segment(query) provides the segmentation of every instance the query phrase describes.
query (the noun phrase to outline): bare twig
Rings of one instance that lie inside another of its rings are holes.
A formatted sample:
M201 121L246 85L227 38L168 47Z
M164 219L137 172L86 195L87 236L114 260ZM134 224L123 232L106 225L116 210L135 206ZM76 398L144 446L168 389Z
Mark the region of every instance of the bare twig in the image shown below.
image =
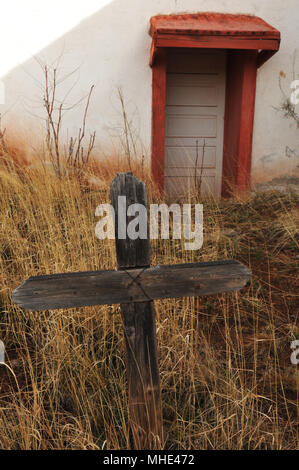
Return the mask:
M199 156L199 142L197 139L196 144L196 153L195 172L195 188L196 192L200 193L202 185L203 174L204 168L205 152L206 146L206 142L204 138L203 153L200 175L198 180L197 175Z
M204 138L203 153L201 169L200 177L199 182L199 192L201 191L203 176L204 167L205 155L206 144L206 140Z
M75 156L74 165L75 167L81 164L86 165L89 160L91 152L94 147L96 134L94 132L90 137L88 149L86 154L84 157L84 151L82 145L83 140L85 136L86 124L87 115L90 103L91 96L95 86L92 86L89 93L84 113L82 126L79 130L77 145Z
M57 68L54 69L51 76L49 71L49 67L45 65L44 70L45 81L44 94L44 106L47 114L46 125L47 130L46 143L49 154L54 169L59 178L62 174L62 158L60 141L60 137L63 120L63 112L72 108L64 106L64 101L58 103L57 96L57 86L62 82L57 79ZM66 165L70 166L74 169L80 169L88 164L92 150L94 149L95 144L96 132L90 135L89 143L86 152L83 145L85 139L87 115L94 86L92 86L88 95L83 117L82 125L76 138L71 137L64 149L64 157Z

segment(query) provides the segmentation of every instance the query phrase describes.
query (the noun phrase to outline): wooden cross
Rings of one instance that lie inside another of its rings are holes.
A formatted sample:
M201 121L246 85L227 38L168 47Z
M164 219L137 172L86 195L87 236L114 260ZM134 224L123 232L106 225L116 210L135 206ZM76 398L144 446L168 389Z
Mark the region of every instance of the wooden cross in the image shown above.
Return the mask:
M130 421L135 449L154 449L163 448L163 433L160 384L158 366L154 300L178 297L197 296L237 291L246 285L251 276L249 269L237 261L227 261L150 267L151 256L149 238L132 240L128 236L124 239L116 239L118 271L100 271L81 273L72 273L33 277L25 282L13 292L13 300L22 307L34 311L114 304L121 304L124 329L129 397ZM127 196L127 207L133 204L147 204L146 186L131 173L117 174L111 186L111 201L116 213L115 233L118 234L118 196ZM130 220L127 216L127 226Z

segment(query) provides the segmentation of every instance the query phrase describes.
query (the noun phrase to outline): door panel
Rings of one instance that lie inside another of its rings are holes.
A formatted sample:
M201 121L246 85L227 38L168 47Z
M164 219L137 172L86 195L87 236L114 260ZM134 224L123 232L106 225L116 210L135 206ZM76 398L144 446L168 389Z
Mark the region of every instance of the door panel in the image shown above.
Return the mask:
M174 196L184 195L184 193L200 189L201 195L212 195L219 198L221 191L224 122L225 92L225 75L226 55L225 51L215 51L211 52L195 51L183 54L180 52L177 56L171 51L167 76L165 158L165 188L168 194Z
M218 83L217 76L212 76L208 77L197 74L174 74L172 75L168 74L166 105L171 105L184 106L188 105L193 106L216 106L218 99Z
M188 194L192 195L196 191L197 191L200 184L200 180L198 177L196 181L197 186L197 190L195 187L195 179L188 177L165 177L165 190L169 195L174 196L187 196ZM215 186L216 182L215 180L215 176L206 176L202 179L201 186L201 194L205 197L214 197L215 192L216 188Z
M195 139L202 137L212 137L216 138L217 134L217 116L211 116L201 115L198 109L198 115L187 114L187 110L184 114L176 115L166 116L166 133L168 137L192 137Z
M205 147L201 146L195 147L188 147L186 146L182 148L178 147L172 147L168 146L166 149L165 162L165 175L167 169L178 168L202 168L216 168L216 147Z

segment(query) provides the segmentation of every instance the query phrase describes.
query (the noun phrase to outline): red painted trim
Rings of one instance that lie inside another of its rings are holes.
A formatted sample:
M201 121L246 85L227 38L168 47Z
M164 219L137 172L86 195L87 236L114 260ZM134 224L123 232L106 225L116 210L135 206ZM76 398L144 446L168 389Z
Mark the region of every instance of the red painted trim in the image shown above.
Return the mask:
M242 79L242 93L240 106L241 108L240 131L238 159L237 187L239 191L247 190L250 186L251 162L254 118L256 91L257 69L257 51L247 51L243 56Z
M230 51L228 55L225 123L223 157L223 173L222 196L226 197L238 191L243 191L249 188L250 184L251 162L253 128L256 88L257 66L257 51Z
M151 28L150 32L152 37L156 34L172 34L176 35L181 34L196 35L194 34L232 36L250 36L274 38L280 39L280 32L260 18L252 15L236 14L227 14L211 12L202 12L195 14L187 14L159 15L151 18Z
M159 190L164 191L164 165L165 143L165 117L166 95L166 78L167 56L167 49L158 49L153 67L153 80L152 103L152 173L154 181L158 184Z
M240 105L241 99L241 87L239 86L242 81L241 67L239 66L242 54L238 51L229 51L227 61L226 99L225 109L224 130L223 159L222 182L222 197L229 197L235 190L237 182L238 149L239 143L239 138L241 111Z
M154 40L153 39L150 53L150 66L153 67L155 58L157 52L156 41Z
M259 68L268 60L278 51L274 50L263 50L258 54L257 61L257 67Z
M195 48L210 48L233 49L244 49L267 50L273 50L277 51L279 48L279 41L276 39L246 38L234 36L219 36L203 35L197 36L179 35L177 36L164 34L155 36L155 47L179 47L186 48L190 47Z
M151 65L153 65L157 49L162 47L203 48L244 49L261 50L258 60L258 66L261 65L273 55L273 51L279 50L280 44L280 32L260 18L256 16L235 14L207 13L200 13L198 14L164 15L155 16L150 19L151 25L150 33L153 38L151 53Z

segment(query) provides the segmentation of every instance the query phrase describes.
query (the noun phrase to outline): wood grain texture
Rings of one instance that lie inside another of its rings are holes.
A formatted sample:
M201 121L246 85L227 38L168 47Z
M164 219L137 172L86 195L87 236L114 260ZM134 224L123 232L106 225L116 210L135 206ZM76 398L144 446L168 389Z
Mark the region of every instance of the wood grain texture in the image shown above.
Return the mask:
M101 305L120 304L133 302L138 303L160 299L179 297L198 296L236 291L244 287L250 278L250 272L247 267L236 261L225 261L221 262L185 264L181 265L166 265L143 269L134 269L118 271L101 271L34 277L29 279L12 293L14 302L27 309L34 310L46 310Z
M147 449L161 449L163 445L163 428L161 396L155 319L156 315L154 303L148 300L140 303L132 302L136 295L130 295L130 303L122 302L121 307L125 337L126 359L127 369L130 421L134 444L134 448L138 450ZM130 240L128 236L125 240L116 239L116 244L118 268L127 277L135 278L134 269L124 273L123 270L133 267L146 269L150 266L151 252L149 236L146 240ZM141 182L131 173L117 175L111 185L111 201L117 214L117 202L119 196L126 196L128 205L137 203L147 206L147 195L145 185ZM133 279L127 287L128 292L132 287L140 292L142 290ZM116 221L116 228L118 228L120 221Z
M120 270L138 267L146 267L150 265L150 248L148 239L142 239L132 240L127 236L123 239L119 238L120 229L126 233L128 224L135 218L133 217L126 217L126 220L120 220L121 215L119 211L119 206L118 201L119 197L126 197L126 211L132 204L140 204L147 207L147 198L145 184L139 180L131 173L120 173L113 181L111 185L111 202L115 212L115 218L116 224L115 228L116 238L116 250L118 266ZM123 223L123 227L119 226Z

